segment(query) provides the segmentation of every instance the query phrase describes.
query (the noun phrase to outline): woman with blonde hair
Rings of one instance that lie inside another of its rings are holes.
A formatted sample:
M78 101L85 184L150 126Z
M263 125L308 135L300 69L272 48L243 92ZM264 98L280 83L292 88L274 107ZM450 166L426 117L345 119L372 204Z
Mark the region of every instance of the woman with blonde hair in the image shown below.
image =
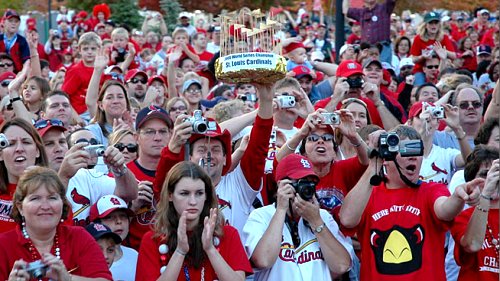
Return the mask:
M446 51L446 59L455 59L456 57L455 49L451 40L444 32L440 19L440 14L436 12L430 12L424 15L424 20L417 29L417 34L414 39L410 52L412 58L415 65L413 72L415 76L414 86L419 86L426 82L423 70L426 60L430 58L437 53Z
M119 129L111 133L108 138L109 144L113 146L119 150L123 155L125 159L126 164L136 159L138 151L138 146L137 141L134 134L131 130L122 128L124 129Z
M238 234L235 228L224 224L224 220L217 207L218 201L210 178L200 166L188 161L177 163L169 172L163 186L156 214L154 230L147 232L143 237L139 253L137 268L141 268L141 273L136 275L136 281L169 280L219 280L224 281L245 280L245 273L251 273L252 271Z
M187 114L188 104L186 100L184 98L180 97L174 97L170 99L169 100L167 104L166 109L170 116L173 122L174 121L175 123L175 121L179 115L183 114Z

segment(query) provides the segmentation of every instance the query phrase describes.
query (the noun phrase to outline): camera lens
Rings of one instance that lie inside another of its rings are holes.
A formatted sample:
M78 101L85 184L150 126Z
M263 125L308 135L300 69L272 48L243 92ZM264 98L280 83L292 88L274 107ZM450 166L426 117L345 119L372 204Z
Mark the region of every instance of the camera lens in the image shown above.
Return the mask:
M205 133L207 130L207 125L203 122L202 122L196 125L196 131L200 133Z
M399 143L399 137L396 135L389 135L387 138L387 144L390 146L397 146Z

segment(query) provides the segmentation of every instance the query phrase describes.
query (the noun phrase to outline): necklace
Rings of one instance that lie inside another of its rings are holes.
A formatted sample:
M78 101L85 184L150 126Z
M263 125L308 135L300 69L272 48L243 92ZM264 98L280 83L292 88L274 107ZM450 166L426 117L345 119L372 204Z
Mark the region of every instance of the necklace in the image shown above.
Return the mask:
M492 242L490 243L494 246L497 258L497 262L499 259L499 255L500 245L499 241L500 235L498 235L495 239L495 237L491 228L489 225L490 224L486 224L489 235L490 237L491 235L491 241L488 241L488 238L485 237L488 242Z
M41 256L38 250L37 250L29 236L29 235L23 222L22 231L23 237L28 240L28 249L31 255L32 261L36 261L41 259ZM56 233L54 237L54 242L50 253L54 253L57 258L60 259L60 248L57 230Z

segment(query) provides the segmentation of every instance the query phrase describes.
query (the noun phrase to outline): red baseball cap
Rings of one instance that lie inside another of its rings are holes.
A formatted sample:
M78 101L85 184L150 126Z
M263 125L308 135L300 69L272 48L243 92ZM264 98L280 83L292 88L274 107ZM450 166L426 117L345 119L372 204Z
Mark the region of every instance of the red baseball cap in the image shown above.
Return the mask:
M64 132L67 130L63 125L63 122L57 119L39 119L34 125L34 126L37 130L40 136L43 137L49 130L54 129Z
M304 66L297 66L292 69L292 70L295 74L294 78L299 79L305 76L310 76L312 80L313 79L316 78L316 77L308 67Z
M277 166L275 176L276 181L279 181L283 179L288 178L296 180L309 176L313 176L319 179L318 175L314 171L310 162L307 158L301 155L293 153L287 156L280 161Z
M305 47L302 42L293 42L291 43L285 47L284 48L285 52L288 53L289 53L299 48L304 48L305 50Z
M134 212L129 209L125 201L119 197L115 195L105 195L99 198L97 202L92 205L90 211L90 222L94 222L95 220L104 218L114 211L118 209L122 209L130 216L134 216Z
M152 82L156 80L162 82L165 86L166 84L166 83L164 79L161 75L155 75L153 76L148 79L147 86L149 86L153 83Z
M12 80L16 78L16 74L15 74L12 72L6 72L0 75L0 82L4 81L5 80Z
M409 119L410 119L417 116L422 112L424 104L425 102L427 105L428 106L434 106L434 103L419 101L412 105L412 106L409 111L408 118Z
M339 65L336 71L336 76L339 77L348 77L357 74L363 75L363 69L361 65L357 62L353 60L343 60Z
M148 77L147 73L138 69L132 69L127 72L125 76L125 81L126 83L130 82L130 80L136 76L136 75L141 74L148 79Z

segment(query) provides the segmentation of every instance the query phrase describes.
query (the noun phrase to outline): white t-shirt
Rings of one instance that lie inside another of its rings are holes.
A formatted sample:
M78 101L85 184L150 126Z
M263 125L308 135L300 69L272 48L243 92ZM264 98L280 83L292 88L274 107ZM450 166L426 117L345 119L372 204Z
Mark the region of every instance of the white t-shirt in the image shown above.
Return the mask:
M116 184L115 179L108 176L93 169L85 169L81 168L69 181L66 196L72 208L74 225L87 225L90 211L90 206L98 201L99 198L105 195L114 194Z
M115 260L110 268L112 275L114 281L135 281L136 269L138 256L138 252L131 248L120 245L120 247L123 253L122 257L118 260Z
M318 240L310 227L304 224L304 220L301 218L298 224L298 231L300 239L300 245L295 249L290 231L285 224L283 227L282 239L280 253L275 263L272 267L260 270L254 269L255 274L254 281L271 280L302 281L327 281L332 280L328 266L323 257ZM276 206L273 204L255 210L250 215L243 229L243 243L248 257L251 257L258 243L263 236L272 218L276 211ZM320 209L320 215L322 219L335 238L344 246L351 256L351 261L355 254L351 242L339 231L339 227L332 217L326 210Z
M455 170L455 158L460 154L459 150L451 148L442 148L436 145L433 145L430 154L424 158L421 166L420 175L421 180L427 182L436 182L443 183L448 185Z

